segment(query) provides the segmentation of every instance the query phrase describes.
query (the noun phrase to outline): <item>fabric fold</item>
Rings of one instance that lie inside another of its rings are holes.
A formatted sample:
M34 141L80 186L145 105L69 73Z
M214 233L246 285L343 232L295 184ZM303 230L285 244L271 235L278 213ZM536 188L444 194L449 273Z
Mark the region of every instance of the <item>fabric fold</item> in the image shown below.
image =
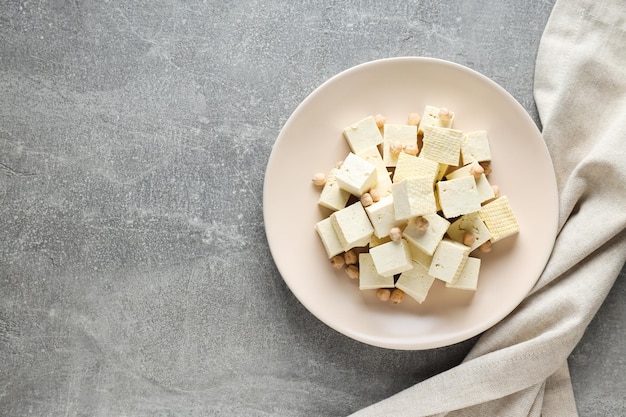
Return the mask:
M552 254L541 276L529 295L513 313L481 335L463 363L354 414L352 416L445 416L449 417L496 416L577 416L576 406L567 364L567 360L612 287L626 260L626 150L623 137L626 127L626 21L626 10L620 0L596 2L592 0L559 0L555 5L541 40L535 72L535 97L543 128L542 133L552 157L557 177L560 207L559 232Z

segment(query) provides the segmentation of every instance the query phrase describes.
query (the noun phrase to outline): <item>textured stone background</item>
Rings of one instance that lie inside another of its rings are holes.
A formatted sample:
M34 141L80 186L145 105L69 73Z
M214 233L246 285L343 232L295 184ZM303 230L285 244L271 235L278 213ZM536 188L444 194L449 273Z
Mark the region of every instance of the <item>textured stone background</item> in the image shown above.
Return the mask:
M489 76L513 94L538 123L532 92L534 62L539 40L554 1L550 0L454 1L238 1L0 0L0 416L342 416L459 363L476 339L441 349L417 352L391 351L359 344L329 329L304 309L285 286L274 265L265 240L261 204L264 169L278 131L301 100L327 78L354 65L377 58L407 55L439 57L464 64ZM624 326L626 287L623 274L570 360L580 412L584 416L625 415L626 381Z

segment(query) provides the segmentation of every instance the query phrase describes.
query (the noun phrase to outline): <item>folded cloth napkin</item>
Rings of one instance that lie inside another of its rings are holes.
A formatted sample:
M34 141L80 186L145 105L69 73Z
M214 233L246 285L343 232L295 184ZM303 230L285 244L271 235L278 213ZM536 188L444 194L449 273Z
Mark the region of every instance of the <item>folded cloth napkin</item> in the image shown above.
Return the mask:
M626 260L626 114L626 9L622 0L557 0L540 42L535 73L535 97L543 128L543 135L553 159L559 189L560 207L559 233L551 256L545 269L531 293L513 313L481 336L463 363L354 414L359 417L372 416L482 416L578 416L566 360L607 295Z

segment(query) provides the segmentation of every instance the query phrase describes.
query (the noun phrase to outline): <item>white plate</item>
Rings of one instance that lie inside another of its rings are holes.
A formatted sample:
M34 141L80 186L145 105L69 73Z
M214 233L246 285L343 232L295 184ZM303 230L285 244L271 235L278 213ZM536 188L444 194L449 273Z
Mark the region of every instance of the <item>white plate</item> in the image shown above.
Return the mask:
M277 139L268 162L264 185L264 218L268 242L277 267L287 285L302 304L321 321L350 338L379 347L409 350L436 348L469 339L496 324L515 309L535 284L547 261L556 237L558 214L557 187L551 159L538 129L521 105L503 89L488 78L466 67L443 60L414 57L404 57L379 60L359 65L334 76L319 87L302 102L287 121ZM359 291L357 282L349 279L344 272L332 269L313 225L329 213L317 206L319 189L311 185L311 176L318 171L327 171L346 156L349 149L342 135L343 128L369 115L384 114L390 123L405 123L409 112L422 112L426 104L447 107L455 112L454 127L466 131L485 129L489 134L493 161L490 182L500 186L502 193L508 196L521 228L519 235L497 242L490 254L483 256L478 291L474 292L449 289L437 280L426 301L421 305L408 297L399 306L380 302L373 291Z

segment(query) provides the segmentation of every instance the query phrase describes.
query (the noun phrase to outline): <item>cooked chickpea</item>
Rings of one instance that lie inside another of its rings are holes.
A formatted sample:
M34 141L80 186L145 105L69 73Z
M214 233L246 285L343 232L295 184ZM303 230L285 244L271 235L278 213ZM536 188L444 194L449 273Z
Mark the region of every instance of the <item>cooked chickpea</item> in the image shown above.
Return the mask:
M368 191L361 196L360 201L364 207L367 207L372 205L374 201L370 193Z
M346 273L350 279L358 279L359 277L359 270L357 266L355 265L350 265L344 269Z
M335 164L335 168L340 169L343 164L343 162L345 161L341 160L339 161Z
M492 185L492 189L494 193L494 198L498 198L500 195L500 189L498 185Z
M374 119L378 128L381 129L383 128L386 121L387 120L385 116L381 114L376 114L374 117Z
M451 120L452 116L452 114L447 107L441 107L438 113L438 118L442 120L443 121L447 121Z
M381 197L381 195L379 191L375 189L371 189L369 192L370 195L374 203L380 201Z
M394 141L389 144L389 149L392 155L398 155L402 150L402 145L398 142Z
M471 232L467 231L469 232L465 232L463 236L463 244L467 246L469 246L473 245L476 240L476 239L475 235Z
M420 114L418 113L409 113L407 123L409 125L417 126L420 124L421 118Z
M404 291L398 288L396 288L391 292L390 299L393 304L398 304L402 302L404 298Z
M408 154L415 156L418 154L418 147L416 143L414 144L408 144L403 147L403 151Z
M378 288L376 292L377 297L382 301L385 302L389 300L391 295L391 290L386 288Z
M398 227L393 227L389 232L389 236L392 241L399 241L402 237L402 229L401 229Z
M344 256L340 255L336 255L330 259L331 265L333 268L338 269L342 269L345 263Z
M352 265L357 264L358 260L358 256L354 250L348 250L348 251L344 253L344 258L346 266L347 265Z
M483 161L485 162L480 162L480 165L483 167L485 176L486 175L490 175L493 171L491 165L492 164L488 161Z
M325 173L320 172L313 175L312 181L315 186L324 186L327 180L327 177Z
M469 173L475 177L477 180L485 171L485 170L479 163L475 162L473 162L470 168Z
M422 216L418 216L415 221L415 225L418 231L423 232L424 232L428 229L429 225L429 221L425 218Z
M491 252L492 248L492 244L491 241L487 241L480 246L479 245L479 250L484 253L487 253Z

